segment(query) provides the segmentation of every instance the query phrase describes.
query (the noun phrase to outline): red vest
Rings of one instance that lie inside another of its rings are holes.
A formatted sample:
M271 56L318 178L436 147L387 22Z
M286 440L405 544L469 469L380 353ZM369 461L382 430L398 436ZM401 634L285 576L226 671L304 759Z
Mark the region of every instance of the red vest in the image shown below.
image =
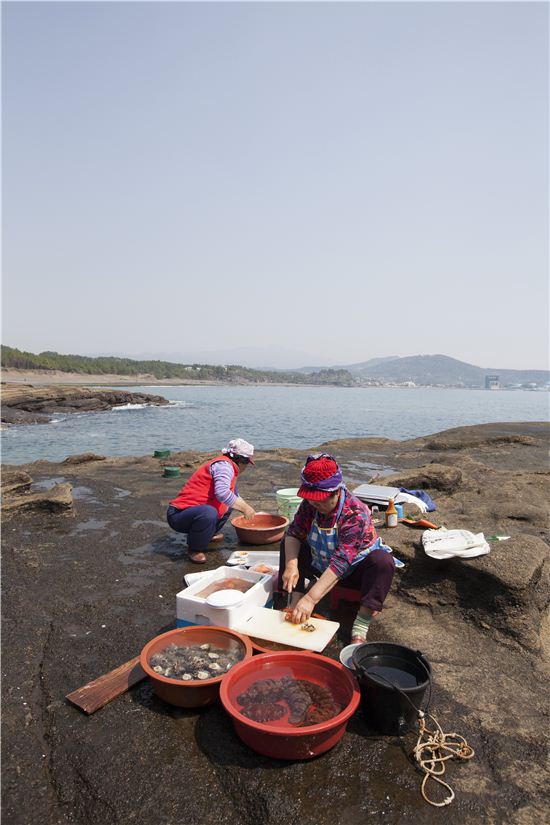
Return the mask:
M222 460L229 462L234 468L235 474L229 488L234 491L239 471L238 465L225 455L221 455L202 465L189 479L178 495L170 504L179 509L183 509L198 505L209 505L217 509L219 519L227 512L228 507L217 499L214 492L214 480L209 471L211 464Z

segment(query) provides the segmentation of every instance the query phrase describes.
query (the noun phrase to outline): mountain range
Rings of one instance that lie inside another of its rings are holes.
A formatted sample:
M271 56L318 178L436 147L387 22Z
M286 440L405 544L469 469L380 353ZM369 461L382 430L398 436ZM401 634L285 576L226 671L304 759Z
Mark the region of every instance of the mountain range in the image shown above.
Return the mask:
M532 383L541 386L550 383L550 370L513 370L500 367L483 368L443 355L437 354L381 359L374 359L360 363L339 366L343 369L347 369L355 378L374 381L402 383L407 382L424 385L434 385L480 387L485 385L485 376L496 375L501 386Z
M442 354L409 356L405 357L395 356L378 357L355 363L345 364L324 361L320 363L307 354L284 348L237 348L232 350L185 353L141 353L137 354L109 353L109 355L140 360L160 360L176 363L225 365L236 364L250 368L311 374L328 369L346 370L360 383L375 384L412 382L417 385L484 387L486 375L497 375L500 386L533 384L543 386L550 384L550 370L521 370L498 367L483 368ZM308 358L307 366L296 366L301 357Z

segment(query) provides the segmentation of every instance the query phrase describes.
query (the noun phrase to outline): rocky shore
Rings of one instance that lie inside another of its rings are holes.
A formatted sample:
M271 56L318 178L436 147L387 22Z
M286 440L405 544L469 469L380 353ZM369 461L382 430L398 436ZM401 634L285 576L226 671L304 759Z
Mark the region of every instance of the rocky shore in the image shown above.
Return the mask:
M1 424L20 424L47 423L55 414L109 410L115 407L127 404L141 404L162 405L169 404L168 400L158 395L118 390L56 385L34 386L29 384L7 383L2 381Z
M339 458L349 488L368 480L377 467L385 481L428 492L439 508L429 516L438 525L512 537L508 541L491 543L491 554L467 560L436 561L423 553L420 531L401 526L379 532L406 566L396 576L383 614L372 626L368 641L390 640L422 651L432 664L434 683L431 708L445 731L460 732L476 752L469 763L448 765L446 777L457 794L450 808L430 808L419 795L421 778L409 755L416 739L374 736L357 713L338 747L310 762L284 763L258 756L241 743L219 704L198 712L173 709L156 698L146 680L89 718L67 703L64 695L135 656L149 639L175 625L175 597L185 572L198 569L186 561L185 540L167 528L165 506L205 456L198 453L173 453L167 462L152 457L105 458L88 454L57 464L43 461L3 469L3 814L12 825L124 825L138 820L143 825L218 825L278 825L281 821L306 825L418 823L531 825L548 821L548 699L550 678L549 425L505 423L462 428L403 442L380 439L346 440L323 445ZM258 455L256 466L242 478L242 493L258 509L276 512L275 489L296 485L306 451L272 450ZM233 527L226 527L224 542L212 551L207 567L220 566L237 544ZM343 608L339 635L325 653L334 658L349 639L351 612ZM162 478L165 463L181 467L181 479Z

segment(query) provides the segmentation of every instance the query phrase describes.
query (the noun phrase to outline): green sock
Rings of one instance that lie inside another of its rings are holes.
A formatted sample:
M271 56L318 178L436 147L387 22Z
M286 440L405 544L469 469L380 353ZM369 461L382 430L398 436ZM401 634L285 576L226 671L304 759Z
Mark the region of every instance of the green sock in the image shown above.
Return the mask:
M352 638L358 636L366 639L368 632L369 626L371 622L371 617L366 617L358 613L355 619L352 627L351 636Z

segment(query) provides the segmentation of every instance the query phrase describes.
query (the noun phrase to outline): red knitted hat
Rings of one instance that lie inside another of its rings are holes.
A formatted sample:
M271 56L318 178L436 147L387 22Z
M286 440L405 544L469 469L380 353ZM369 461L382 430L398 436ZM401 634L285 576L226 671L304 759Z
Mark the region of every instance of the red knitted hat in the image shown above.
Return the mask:
M337 463L332 457L325 455L319 456L321 457L308 459L301 473L302 484L298 491L297 496L315 501L320 501L330 497L333 493L340 485L337 479L341 482L341 474L340 469ZM335 477L335 484L333 489L323 489L321 483ZM316 487L319 483L320 487Z

